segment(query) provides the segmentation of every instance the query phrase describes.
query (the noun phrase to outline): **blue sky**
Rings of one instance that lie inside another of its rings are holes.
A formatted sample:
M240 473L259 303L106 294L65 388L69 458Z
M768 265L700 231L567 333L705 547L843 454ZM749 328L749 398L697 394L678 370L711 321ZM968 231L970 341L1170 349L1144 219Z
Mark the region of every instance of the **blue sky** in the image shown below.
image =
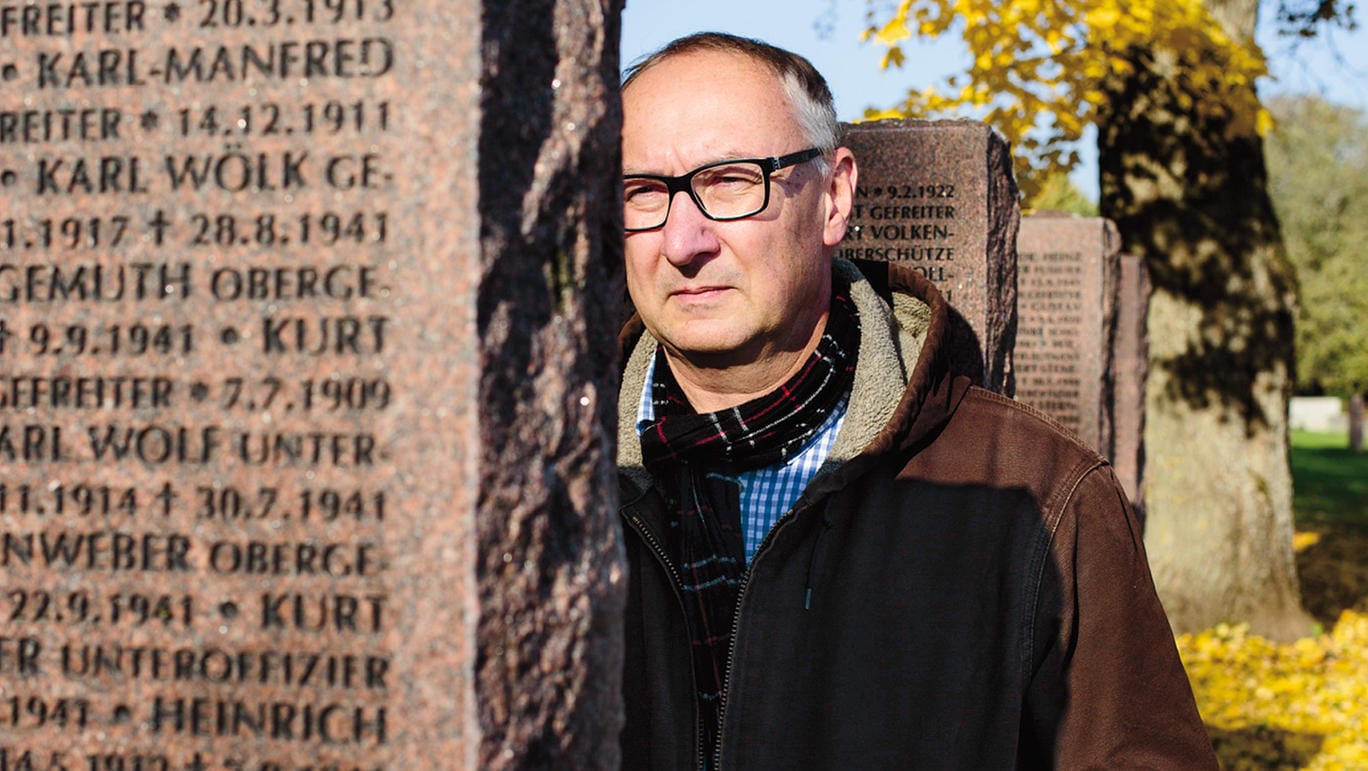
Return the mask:
M865 24L866 2L856 0L628 0L623 16L622 59L628 63L679 36L700 30L718 30L760 38L805 55L827 77L835 96L838 116L845 121L860 117L866 107L893 105L910 86L922 87L940 82L944 75L962 68L966 57L956 40L942 40L907 47L908 61L902 70L879 71L880 48L858 41ZM1260 42L1265 48L1274 77L1261 85L1262 93L1318 93L1334 101L1368 110L1368 30L1334 33L1326 38L1307 41L1296 47L1272 34L1272 24L1266 22ZM1074 176L1075 181L1089 196L1097 196L1095 148L1080 147L1084 165Z

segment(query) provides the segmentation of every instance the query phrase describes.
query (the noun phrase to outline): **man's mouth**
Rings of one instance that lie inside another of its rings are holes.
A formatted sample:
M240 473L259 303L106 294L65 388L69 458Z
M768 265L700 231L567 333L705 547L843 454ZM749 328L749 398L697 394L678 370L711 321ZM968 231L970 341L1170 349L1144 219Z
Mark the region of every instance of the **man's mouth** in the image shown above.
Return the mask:
M680 296L688 298L697 298L706 297L718 294L730 288L726 286L697 286L693 287L687 287L674 290L671 294L675 296Z

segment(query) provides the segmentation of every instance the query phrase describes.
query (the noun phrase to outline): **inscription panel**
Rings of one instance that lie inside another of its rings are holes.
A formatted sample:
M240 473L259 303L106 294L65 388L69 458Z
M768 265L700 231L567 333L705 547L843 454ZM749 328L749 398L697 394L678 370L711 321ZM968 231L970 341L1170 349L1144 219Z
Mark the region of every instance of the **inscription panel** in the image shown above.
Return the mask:
M842 141L856 156L859 173L850 229L838 252L842 258L893 262L913 270L935 283L954 310L959 350L976 350L980 361L963 369L996 392L1012 393L1011 345L1015 329L1015 250L1018 207L1006 144L984 124L968 121L881 121L846 126Z
M179 770L392 769L417 766L419 757L469 757L469 672L452 661L470 661L470 459L474 365L463 351L474 333L469 267L477 264L473 152L478 72L478 5L390 0L122 0L78 3L0 2L0 540L0 769ZM409 91L416 83L450 83L449 88ZM424 212L444 211L437 229Z
M1112 355L1118 268L1118 238L1114 227L1108 220L1065 216L1031 215L1022 219L1018 243L1018 280L1019 325L1016 346L1017 397L1051 415L1099 452L1111 453L1112 419Z

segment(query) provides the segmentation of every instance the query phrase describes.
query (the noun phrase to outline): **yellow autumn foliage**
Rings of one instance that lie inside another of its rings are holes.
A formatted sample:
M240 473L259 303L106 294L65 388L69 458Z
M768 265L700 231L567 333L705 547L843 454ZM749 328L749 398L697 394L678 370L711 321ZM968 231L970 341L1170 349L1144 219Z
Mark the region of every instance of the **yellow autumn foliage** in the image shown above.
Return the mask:
M1178 646L1204 721L1211 730L1225 769L1303 768L1321 771L1368 768L1368 614L1346 609L1330 633L1281 645L1248 633L1247 627L1226 625L1178 637Z
M1101 84L1110 75L1124 75L1134 68L1132 57L1139 50L1169 63L1182 98L1204 115L1224 118L1233 134L1267 130L1268 118L1251 86L1267 72L1263 54L1253 40L1232 38L1199 0L1023 0L1005 3L994 0L870 0L865 39L886 47L881 66L900 68L908 62L903 46L915 36L932 39L956 30L972 58L967 72L952 79L944 93L930 86L911 90L903 102L888 109L869 109L864 118L961 116L972 115L993 124L1013 145L1020 185L1029 195L1049 176L1070 171L1077 157L1066 149L1080 139L1086 127L1097 122L1106 90Z

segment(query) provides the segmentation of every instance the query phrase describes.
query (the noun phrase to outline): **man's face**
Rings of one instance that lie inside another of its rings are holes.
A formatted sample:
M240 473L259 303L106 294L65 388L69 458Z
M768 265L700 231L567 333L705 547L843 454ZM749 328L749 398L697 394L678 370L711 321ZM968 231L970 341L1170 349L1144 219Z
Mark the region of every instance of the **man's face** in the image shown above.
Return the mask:
M847 151L841 149L836 173L823 176L812 161L774 172L768 208L748 219L720 222L707 219L686 193L675 194L664 227L626 235L626 272L630 295L648 330L674 355L700 367L722 368L780 359L810 349L820 332L830 297L830 249L843 237L850 201L839 189L854 182ZM681 175L710 162L739 158L780 156L809 148L778 78L762 65L740 55L708 51L670 57L642 73L624 93L623 161L626 174Z

